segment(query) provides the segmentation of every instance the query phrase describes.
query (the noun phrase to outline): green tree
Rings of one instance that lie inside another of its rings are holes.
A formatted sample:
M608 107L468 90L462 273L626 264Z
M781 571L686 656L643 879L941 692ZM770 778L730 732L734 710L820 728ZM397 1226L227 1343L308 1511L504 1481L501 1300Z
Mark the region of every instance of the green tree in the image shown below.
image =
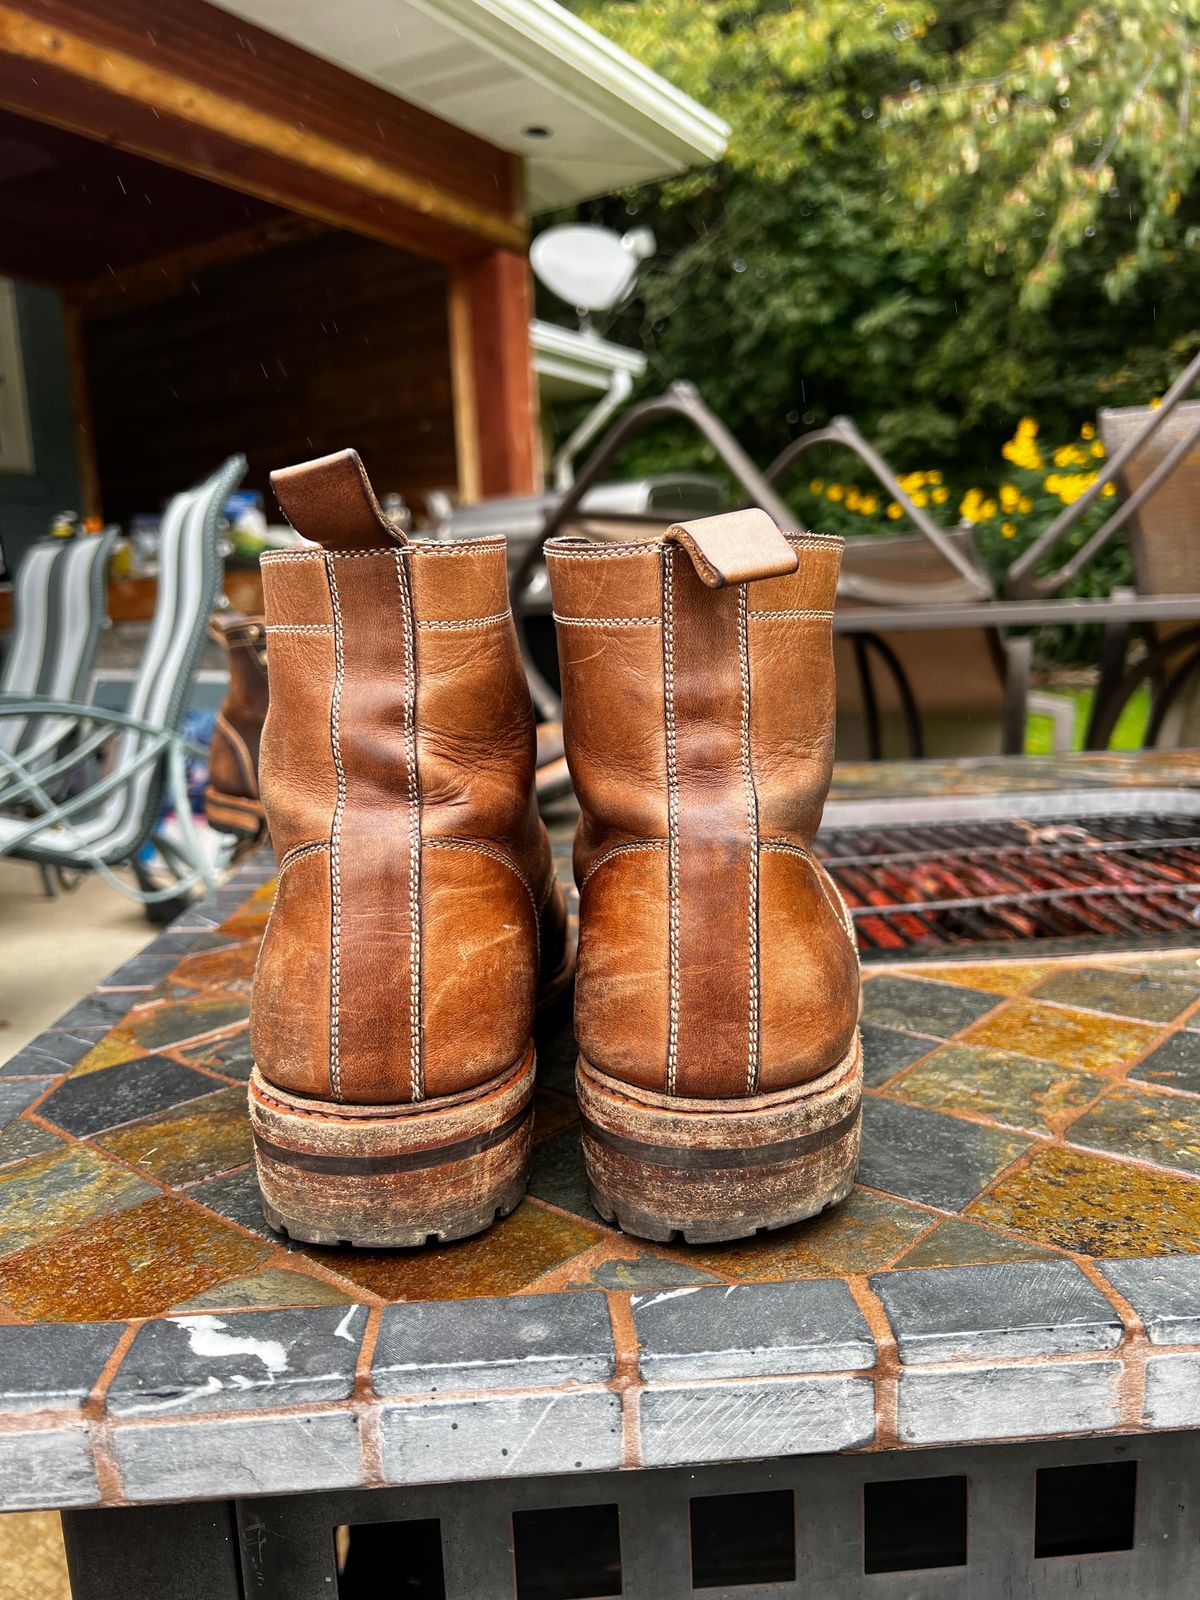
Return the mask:
M1200 137L1190 105L1197 0L1110 0L1102 10L1049 0L827 0L804 6L762 0L578 0L580 15L732 123L728 156L717 168L584 207L585 214L623 228L635 217L653 224L661 245L638 300L613 331L651 353L650 387L689 377L761 460L796 434L842 411L851 414L901 466L945 465L967 474L989 464L1020 414L1037 413L1048 431L1073 429L1101 403L1139 402L1158 390L1197 340L1198 206L1192 188ZM699 460L695 446L679 440L673 459ZM645 454L664 459L660 439Z

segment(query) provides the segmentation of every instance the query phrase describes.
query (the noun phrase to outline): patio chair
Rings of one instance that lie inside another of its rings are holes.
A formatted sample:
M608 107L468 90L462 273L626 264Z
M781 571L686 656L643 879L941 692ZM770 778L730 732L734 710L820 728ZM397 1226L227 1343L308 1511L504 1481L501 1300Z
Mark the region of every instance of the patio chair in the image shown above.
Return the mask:
M887 613L915 607L955 606L994 600L994 587L979 559L970 525L944 530L906 493L893 469L847 417L837 417L827 426L794 439L766 470L766 478L776 485L809 451L829 445L849 451L867 468L888 497L898 503L917 533L892 538L869 535L847 539L837 609L879 609L879 627L847 634L835 634L838 695L837 751L841 759L1021 752L1030 703L1031 641L989 627L888 631Z
M119 712L66 699L19 698L0 705L0 719L65 719L71 723L71 749L33 773L20 756L0 748L0 766L8 775L4 812L0 814L0 855L48 866L96 872L121 892L150 906L177 900L197 883L211 883L212 873L193 822L186 781L186 754L205 752L184 740L181 732L209 615L217 602L221 580L218 522L222 504L246 472L245 458L231 456L209 479L172 499L161 523L157 603L127 711ZM167 886L156 885L139 855L152 842L175 877ZM164 797L169 798L178 819L179 839L168 839L159 824ZM115 869L126 864L134 870L136 888L117 876Z
M1197 595L1195 622L1142 624L1148 647L1140 660L1129 666L1130 623L1106 623L1099 678L1085 743L1088 749L1107 749L1125 706L1146 681L1151 687L1151 711L1143 742L1147 746L1170 741L1179 733L1185 694L1194 688L1200 661L1200 403L1185 403L1200 374L1199 352L1173 383L1158 406L1101 410L1098 421L1107 452L1105 464L1088 491L1064 510L1009 569L1005 591L1018 600L1056 595L1127 527L1134 564L1136 592L1142 598ZM1111 483L1121 491L1117 508L1078 550L1054 570L1045 570L1055 551Z
M14 616L0 686L0 704L35 697L80 702L88 693L100 633L106 618L106 571L117 529L111 528L96 536L41 540L28 550L17 571L13 594ZM36 772L45 766L71 728L71 721L32 715L0 719L0 751L19 756L25 769ZM0 804L10 783L7 774L0 774Z

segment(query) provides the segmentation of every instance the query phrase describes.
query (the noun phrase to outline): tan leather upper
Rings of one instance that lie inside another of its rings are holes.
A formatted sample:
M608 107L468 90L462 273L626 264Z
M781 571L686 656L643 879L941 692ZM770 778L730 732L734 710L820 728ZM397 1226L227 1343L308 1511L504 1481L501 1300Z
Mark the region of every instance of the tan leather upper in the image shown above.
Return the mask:
M291 1091L355 1103L397 1103L468 1090L496 1076L520 1058L530 1040L539 961L552 972L564 958L565 907L533 796L534 725L509 608L504 541L410 543L382 515L352 451L276 475L276 494L296 529L317 545L263 558L272 691L262 750L262 790L279 863L279 886L256 977L251 1027L256 1064L268 1080Z
M582 813L575 844L575 873L582 892L575 1020L581 1053L595 1068L632 1084L689 1097L735 1097L792 1087L835 1066L852 1043L858 1008L858 961L844 906L809 852L831 779L834 721L831 619L842 541L815 535L782 535L760 511L684 524L652 543L617 545L558 539L546 547L558 631L567 754Z
M216 720L209 758L209 773L211 786L225 795L255 801L259 799L258 771L262 730L268 705L268 686L265 653L264 618L217 613L210 621L209 632L225 646L230 682Z

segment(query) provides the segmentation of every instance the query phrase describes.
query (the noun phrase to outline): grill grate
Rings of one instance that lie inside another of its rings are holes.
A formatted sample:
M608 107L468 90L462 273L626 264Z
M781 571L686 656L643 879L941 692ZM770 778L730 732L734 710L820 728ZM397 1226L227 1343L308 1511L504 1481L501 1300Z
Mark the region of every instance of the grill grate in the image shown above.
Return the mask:
M878 824L826 830L818 837L817 850L851 908L863 957L883 957L901 951L932 953L963 945L1007 945L1028 940L1082 942L1119 937L1126 941L1184 944L1200 941L1200 816L1150 812L1113 813L1080 818L1072 816Z

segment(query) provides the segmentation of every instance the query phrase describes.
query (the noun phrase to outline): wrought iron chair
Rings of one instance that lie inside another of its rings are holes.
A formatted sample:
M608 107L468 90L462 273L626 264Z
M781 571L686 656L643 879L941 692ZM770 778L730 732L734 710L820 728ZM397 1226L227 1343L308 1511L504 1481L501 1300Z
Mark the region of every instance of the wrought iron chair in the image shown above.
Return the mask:
M118 712L68 699L19 698L0 705L0 718L70 723L70 751L33 771L21 756L0 748L0 766L8 780L0 822L0 854L46 866L97 872L117 890L150 906L177 900L196 884L212 882L212 871L193 823L186 781L186 756L204 752L184 739L181 730L209 617L220 592L219 516L224 500L245 474L245 457L231 456L209 479L172 499L162 520L157 601L147 641L126 712ZM139 855L152 842L174 876L167 886L156 885ZM178 819L179 838L168 839L159 823L164 797L169 798ZM132 866L136 888L117 875L115 867Z

